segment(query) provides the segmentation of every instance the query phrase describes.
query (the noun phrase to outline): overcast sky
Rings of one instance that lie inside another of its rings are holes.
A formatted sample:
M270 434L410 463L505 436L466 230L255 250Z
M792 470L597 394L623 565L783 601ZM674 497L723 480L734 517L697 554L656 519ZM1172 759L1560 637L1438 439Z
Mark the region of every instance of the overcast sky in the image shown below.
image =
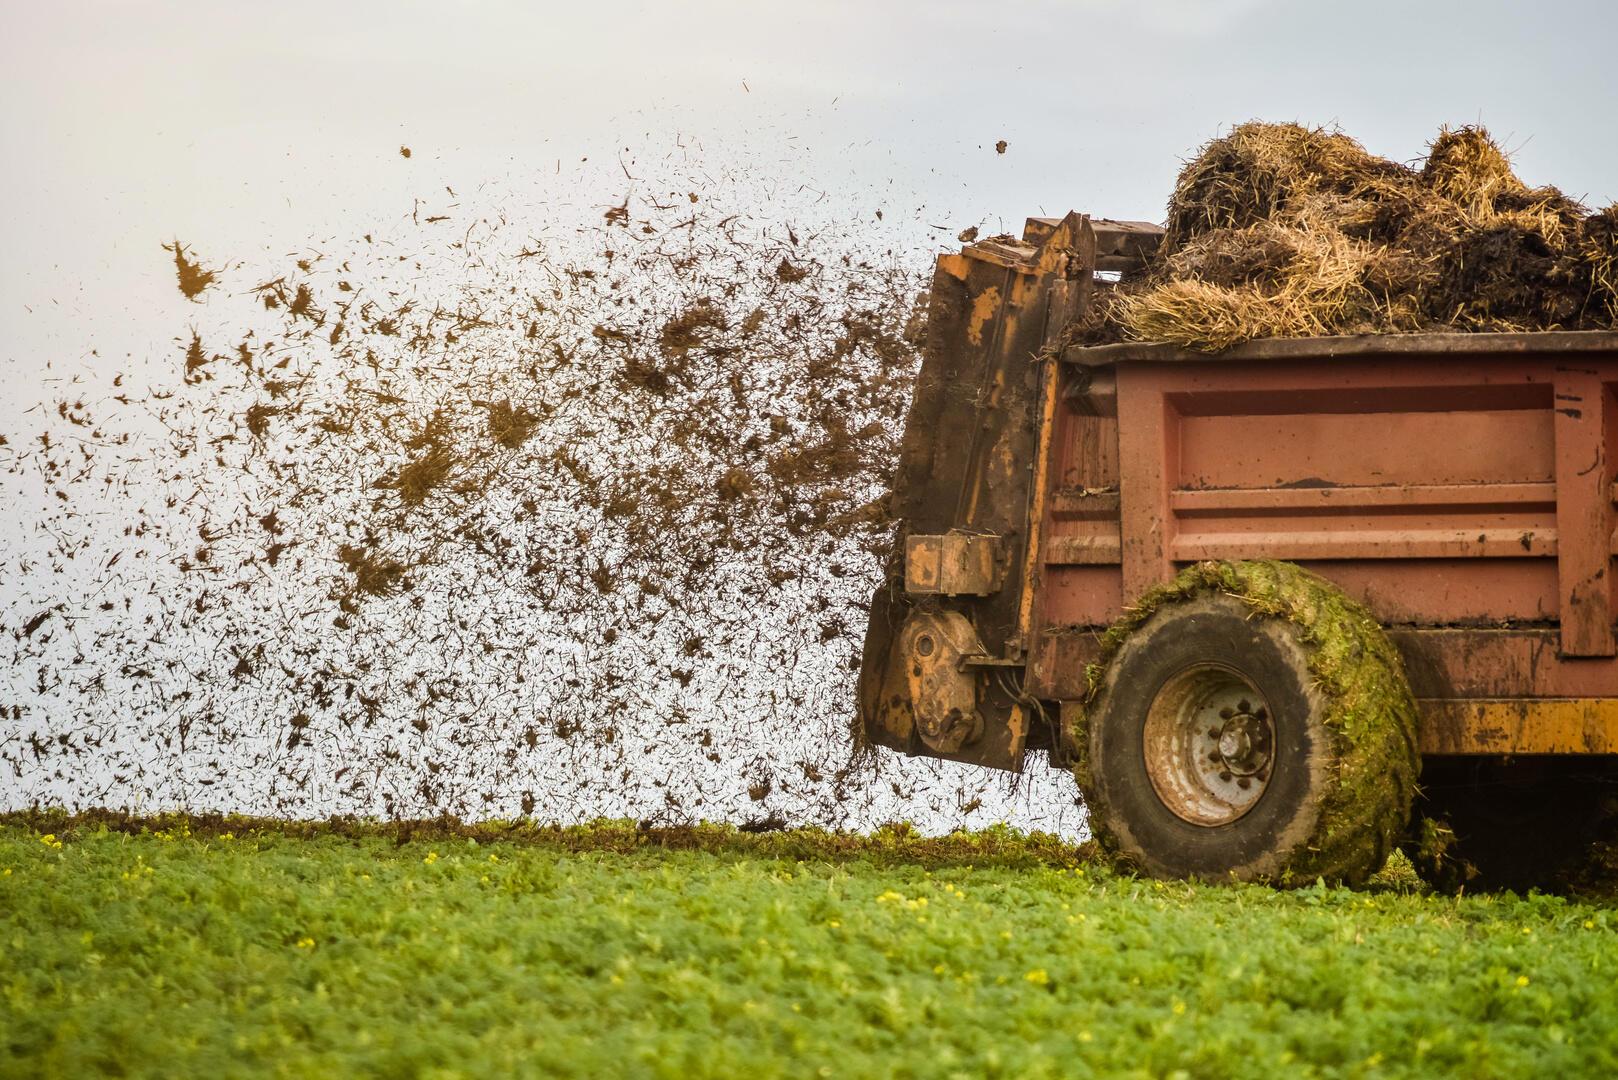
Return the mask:
M54 0L47 4L7 3L0 43L0 202L7 258L0 262L0 377L22 397L50 359L58 370L96 346L106 358L173 335L173 284L157 243L178 235L214 259L246 259L406 213L417 193L515 183L542 171L566 181L588 159L694 143L713 155L753 155L759 169L810 180L851 205L911 199L939 224L1014 227L1024 215L1077 208L1116 217L1159 219L1179 160L1221 128L1251 117L1337 124L1385 156L1415 158L1440 124L1483 121L1515 151L1520 174L1600 204L1618 198L1618 5L1602 3L1287 3L1246 0L927 2L529 2L217 4ZM579 184L603 184L601 172L578 171Z

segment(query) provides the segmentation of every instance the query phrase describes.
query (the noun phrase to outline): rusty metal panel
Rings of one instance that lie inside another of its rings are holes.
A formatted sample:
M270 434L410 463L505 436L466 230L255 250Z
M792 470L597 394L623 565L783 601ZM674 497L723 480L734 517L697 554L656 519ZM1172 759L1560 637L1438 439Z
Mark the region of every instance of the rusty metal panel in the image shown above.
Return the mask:
M1599 366L1558 368L1555 375L1555 435L1561 642L1564 653L1571 656L1610 657L1616 652L1609 574L1612 570L1613 506L1608 494L1613 466L1607 441L1607 414L1614 405ZM1606 379L1618 378L1618 371L1606 371Z
M1557 409L1558 362L1516 347L1463 360L1455 351L1408 349L1391 359L1373 349L1348 350L1328 363L1303 357L1299 341L1268 361L1126 362L1116 367L1120 504L1115 526L1096 499L1086 513L1080 503L1100 493L1053 491L1046 565L1102 565L1116 556L1124 566L1124 601L1196 559L1275 558L1313 565L1371 603L1383 621L1438 625L1486 620L1557 621L1567 598L1544 590L1564 562L1564 528L1580 534L1578 591L1599 648L1580 647L1571 653L1606 657L1618 595L1613 583L1618 523L1610 496L1618 439L1612 418L1618 356L1600 354L1593 344L1618 344L1618 335L1548 335L1576 351L1593 387L1560 395L1578 397L1591 422L1574 454L1569 430L1576 420ZM1062 462L1078 455L1075 417L1062 416ZM1059 605L1048 610L1042 628L1071 623ZM1467 565L1485 559L1496 569ZM1093 380L1107 372L1083 370Z
M1618 658L1570 658L1561 654L1555 629L1484 629L1392 627L1388 633L1400 651L1412 690L1418 698L1442 698L1446 699L1618 697Z
M1348 595L1368 606L1386 626L1428 625L1488 628L1528 623L1546 624L1554 620L1558 604L1555 559L1525 557L1299 560L1300 565L1332 581Z
M1336 396L1332 391L1293 394L1292 412L1281 415L1255 413L1255 404L1236 397L1220 402L1227 414L1187 416L1179 424L1185 452L1175 479L1185 489L1306 487L1544 483L1553 480L1555 458L1552 417L1547 394L1542 409L1472 410L1455 404L1449 411L1433 408L1446 398L1441 390L1412 395L1399 405L1378 402L1357 413L1320 412Z
M1161 386L1138 367L1119 370L1117 397L1119 440L1121 554L1124 596L1130 600L1172 577L1177 570L1170 554L1174 521L1168 502L1173 476L1178 473L1180 458L1180 423Z
M1079 701L1087 695L1086 668L1098 658L1101 628L1073 628L1050 630L1041 635L1039 647L1034 650L1025 681L1030 693L1042 698L1061 701Z
M1003 581L1003 560L999 536L951 532L940 535L911 534L905 538L905 590L913 595L986 596L998 591Z
M1049 560L1044 570L1042 602L1046 605L1045 612L1061 617L1052 621L1060 626L1082 628L1103 628L1116 618L1124 606L1120 566L1115 558L1109 563L1057 565ZM1043 634L1036 641L1045 639Z

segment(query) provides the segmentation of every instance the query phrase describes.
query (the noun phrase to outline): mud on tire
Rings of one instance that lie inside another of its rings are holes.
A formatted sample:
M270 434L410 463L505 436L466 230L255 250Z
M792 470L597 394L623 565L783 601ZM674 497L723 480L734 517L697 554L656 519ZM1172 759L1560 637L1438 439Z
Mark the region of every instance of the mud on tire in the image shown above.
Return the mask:
M1091 670L1091 695L1074 732L1075 770L1097 839L1155 876L1308 884L1319 878L1356 884L1381 867L1407 826L1419 763L1415 739L1416 710L1397 652L1372 616L1329 583L1292 564L1275 562L1199 563L1147 595L1104 637L1101 661Z

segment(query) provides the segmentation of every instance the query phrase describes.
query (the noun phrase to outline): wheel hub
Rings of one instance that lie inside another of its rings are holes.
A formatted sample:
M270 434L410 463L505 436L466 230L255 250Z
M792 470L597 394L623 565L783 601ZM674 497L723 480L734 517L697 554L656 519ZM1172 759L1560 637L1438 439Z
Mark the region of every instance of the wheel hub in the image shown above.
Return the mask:
M1167 681L1154 698L1146 717L1143 744L1147 774L1159 799L1172 813L1193 824L1212 827L1236 821L1255 806L1268 787L1274 758L1274 723L1267 703L1249 678L1227 667L1209 664L1190 667Z
M1267 770L1270 762L1272 739L1268 722L1268 711L1263 705L1254 709L1244 700L1236 707L1243 711L1221 709L1224 725L1217 729L1211 729L1210 737L1214 740L1220 761L1234 776L1258 776Z

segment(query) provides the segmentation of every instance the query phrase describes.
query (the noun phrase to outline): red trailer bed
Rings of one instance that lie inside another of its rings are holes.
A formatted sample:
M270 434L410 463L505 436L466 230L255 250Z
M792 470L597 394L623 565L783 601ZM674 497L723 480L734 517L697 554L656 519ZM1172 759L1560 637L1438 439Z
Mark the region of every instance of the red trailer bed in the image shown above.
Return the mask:
M1062 357L1033 591L1038 632L1030 638L1029 692L1055 701L1083 697L1083 669L1094 652L1094 628L1112 623L1126 603L1188 562L1206 559L1283 559L1316 571L1368 606L1394 634L1424 713L1423 753L1618 753L1618 668L1613 627L1618 605L1618 482L1618 335L1602 332L1522 334L1456 334L1256 341L1213 357L1162 346L1117 345L1067 350Z

